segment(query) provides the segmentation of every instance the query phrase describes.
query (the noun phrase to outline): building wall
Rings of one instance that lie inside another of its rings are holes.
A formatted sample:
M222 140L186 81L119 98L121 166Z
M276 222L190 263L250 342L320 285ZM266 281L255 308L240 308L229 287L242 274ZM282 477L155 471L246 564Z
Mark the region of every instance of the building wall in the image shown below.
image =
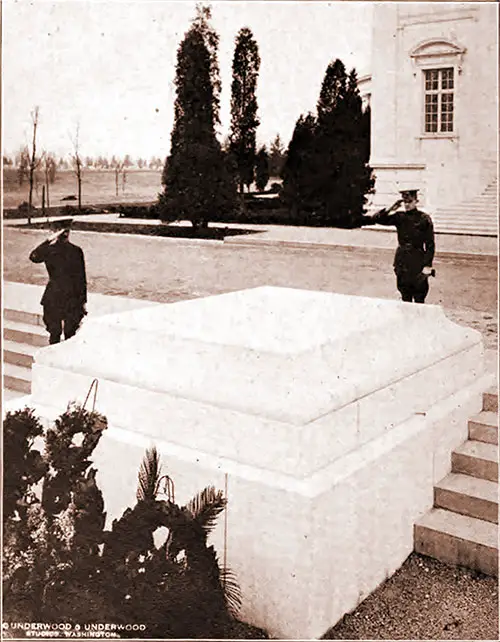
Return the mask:
M377 3L374 8L371 103L372 113L372 163L377 179L374 205L386 204L396 199L398 189L420 187L422 205L431 209L455 204L479 195L496 176L498 99L497 88L497 5L492 3L468 4L435 4ZM423 68L454 67L454 130L452 134L424 135L424 89Z

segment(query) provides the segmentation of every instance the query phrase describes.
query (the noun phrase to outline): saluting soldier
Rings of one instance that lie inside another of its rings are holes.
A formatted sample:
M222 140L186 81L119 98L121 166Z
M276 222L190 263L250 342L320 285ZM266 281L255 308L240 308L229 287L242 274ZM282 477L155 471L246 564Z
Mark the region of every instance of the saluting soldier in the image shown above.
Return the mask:
M362 216L361 225L372 225L376 224L393 226L397 228L398 245L395 255L393 265L397 280L397 287L402 296L402 300L408 302L424 303L429 290L428 276L434 276L436 271L432 269L435 250L434 230L431 216L417 209L418 199L418 189L410 189L401 191L402 198L396 201L390 208L381 210L373 216ZM404 211L398 208L404 203Z
M43 319L50 337L49 341L51 345L60 342L62 332L66 340L75 335L86 313L87 287L84 254L81 248L71 243L69 238L72 219L54 221L53 227L56 231L30 253L29 259L35 263L45 263L49 276L49 280L40 303L43 307Z

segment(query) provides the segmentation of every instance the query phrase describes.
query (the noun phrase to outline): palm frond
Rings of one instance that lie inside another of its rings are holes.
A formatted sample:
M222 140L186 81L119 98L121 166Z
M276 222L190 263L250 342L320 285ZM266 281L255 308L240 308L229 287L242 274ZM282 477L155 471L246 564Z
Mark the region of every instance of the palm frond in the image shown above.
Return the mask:
M154 445L151 449L147 449L142 461L138 475L138 486L136 496L138 501L153 500L156 498L161 470L161 465L159 456L156 448Z
M224 597L227 609L233 617L237 617L242 603L241 589L237 581L235 573L229 568L225 567L225 568L220 569L220 580L224 593Z
M213 530L218 516L226 508L226 500L223 495L223 491L216 491L214 487L210 486L203 490L190 500L186 506L197 522L203 528L207 535Z

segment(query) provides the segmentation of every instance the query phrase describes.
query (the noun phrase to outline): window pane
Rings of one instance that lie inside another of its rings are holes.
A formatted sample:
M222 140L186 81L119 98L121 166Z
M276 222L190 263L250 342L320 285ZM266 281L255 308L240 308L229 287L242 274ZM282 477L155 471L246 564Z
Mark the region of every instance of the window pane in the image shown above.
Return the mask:
M453 94L443 94L442 97L442 112L452 112L453 110Z
M444 132L452 132L453 130L453 124L452 120L443 120L441 124L441 131Z
M453 87L453 68L447 68L449 69L445 69L441 70L441 88L444 89L452 89Z
M453 132L453 94L451 93L442 94L441 111L441 132Z
M438 70L425 70L426 91L437 91L439 88L439 77Z

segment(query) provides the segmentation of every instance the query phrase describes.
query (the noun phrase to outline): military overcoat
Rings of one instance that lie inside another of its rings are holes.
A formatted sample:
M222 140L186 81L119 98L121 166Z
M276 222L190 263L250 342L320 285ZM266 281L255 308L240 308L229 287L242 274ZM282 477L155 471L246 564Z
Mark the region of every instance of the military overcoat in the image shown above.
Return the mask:
M84 255L82 249L68 241L52 243L45 241L32 251L29 258L33 263L40 263L44 262L49 276L49 280L42 297L41 302L45 309L57 311L63 313L83 309L87 301L87 287Z

